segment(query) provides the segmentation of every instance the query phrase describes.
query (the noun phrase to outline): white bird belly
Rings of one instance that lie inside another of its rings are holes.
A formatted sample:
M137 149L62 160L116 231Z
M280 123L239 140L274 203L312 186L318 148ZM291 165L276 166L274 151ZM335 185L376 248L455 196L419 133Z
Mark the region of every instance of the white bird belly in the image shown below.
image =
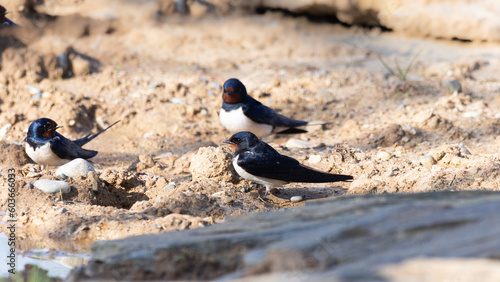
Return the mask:
M243 109L241 107L239 108L228 112L223 109L221 109L219 116L220 123L229 131L234 133L244 131L249 131L253 133L260 138L268 135L272 133L273 129L272 125L257 123L249 118L243 113Z
M50 147L50 142L48 142L42 146L33 149L27 142L25 146L25 150L29 157L38 164L42 165L53 166L59 166L64 164L70 161L70 160L60 158L54 153Z
M257 183L263 185L265 185L268 191L273 187L277 186L281 186L288 183L288 182L281 180L271 179L269 178L256 176L251 174L247 172L241 167L237 164L237 159L240 157L234 158L233 162L233 166L238 174L243 178Z

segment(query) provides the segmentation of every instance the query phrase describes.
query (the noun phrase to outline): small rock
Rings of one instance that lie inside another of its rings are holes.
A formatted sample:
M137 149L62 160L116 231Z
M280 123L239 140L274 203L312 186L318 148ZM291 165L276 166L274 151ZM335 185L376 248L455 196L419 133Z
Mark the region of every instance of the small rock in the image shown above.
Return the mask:
M309 121L305 129L309 132L315 132L323 130L325 123L324 121Z
M31 178L40 177L42 174L38 172L32 172L30 171L26 176L26 178Z
M463 143L459 143L458 146L460 148L460 152L462 156L467 155L472 155L470 151L467 149Z
M431 166L435 164L436 164L436 160L431 156L429 154L418 159L418 163L419 163L425 166Z
M401 124L401 127L404 132L409 134L412 135L416 135L417 132L416 131L411 125L407 124Z
M188 11L188 7L186 1L187 0L175 0L174 3L175 12L181 14L186 14Z
M64 208L61 208L56 211L55 210L55 214L62 214L68 211L67 209L63 207Z
M99 188L99 178L96 172L94 171L89 171L88 174L88 178L90 178L92 185L92 189L94 192L98 192Z
M104 129L108 127L110 125L105 122L103 117L101 116L97 116L96 118L96 122L98 126L100 129Z
M385 183L379 180L366 178L358 178L360 179L355 179L350 185L348 188L348 191L353 194L366 194L376 190L384 187Z
M39 88L38 88L34 86L28 85L26 83L25 87L29 90L30 94L37 96L40 96L41 98L42 92Z
M318 98L323 102L321 103L327 104L331 103L335 101L335 96L329 91L325 89L323 89L317 93Z
M33 182L33 186L42 191L47 193L51 193L52 194L61 192L63 194L69 193L71 191L71 187L70 184L64 181L55 180L41 179Z
M478 117L481 113L477 111L466 111L468 112L464 112L463 117L466 118L473 118Z
M308 162L310 164L316 164L320 162L321 160L321 156L319 155L311 155L310 157L309 155Z
M145 165L147 169L148 168L154 166L154 161L152 156L150 155L139 155L139 162Z
M73 74L77 76L82 76L89 75L91 72L91 68L90 61L84 59L79 56L77 56L72 59L72 62Z
M213 89L218 90L220 90L222 88L220 84L214 81L210 83L210 85Z
M172 103L177 104L186 104L186 102L183 98L179 98L175 97L173 99L172 97L169 101Z
M292 196L290 199L291 202L299 202L303 200L303 197L301 196Z
M391 154L385 151L380 151L377 155L377 159L384 161L386 161L390 159L391 158Z
M62 177L63 174L69 177L82 176L87 176L90 171L94 171L95 173L95 170L89 162L83 159L79 158L77 158L61 166L57 169L56 174L57 175Z
M462 88L461 83L457 80L453 80L449 81L443 82L442 86L446 86L450 93L454 93L455 92L460 93L462 92Z
M150 83L149 83L147 87L150 88L154 88L158 87L158 83L154 82Z
M252 189L251 187L242 187L241 190L241 192L246 193L250 192Z
M223 196L222 199L223 202L227 204L229 204L233 202L233 201L232 197L228 196Z
M31 172L37 172L37 169L34 167L29 167L28 171L29 170Z
M165 191L176 188L176 184L175 182L171 182L167 184L163 189Z
M67 77L71 76L71 68L69 60L68 55L64 53L60 54L56 57L57 61L57 66L61 68L63 72L63 77Z
M302 140L291 138L293 139L290 139L286 142L285 147L290 148L311 148L312 146L310 142Z
M190 15L195 18L199 18L203 16L208 12L209 8L207 5L204 5L197 1L194 1L190 3L189 8Z
M69 178L68 176L63 173L59 176L64 180L65 180Z
M12 128L12 124L8 123L4 125L0 130L0 137L1 139L5 139L5 137L8 131Z
M173 155L172 152L164 152L166 153L162 153L154 157L153 159L161 159L167 157L169 157Z

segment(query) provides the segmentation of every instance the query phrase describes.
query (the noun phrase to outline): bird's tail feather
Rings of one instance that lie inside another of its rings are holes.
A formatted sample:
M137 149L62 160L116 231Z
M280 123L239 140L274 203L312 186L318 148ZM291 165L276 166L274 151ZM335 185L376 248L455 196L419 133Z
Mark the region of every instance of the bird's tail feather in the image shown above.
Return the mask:
M353 180L353 176L347 175L336 174L332 174L317 170L310 167L303 165L298 166L300 167L295 168L293 172L289 173L286 180L290 182L299 182L320 183L333 182L344 181L348 181Z

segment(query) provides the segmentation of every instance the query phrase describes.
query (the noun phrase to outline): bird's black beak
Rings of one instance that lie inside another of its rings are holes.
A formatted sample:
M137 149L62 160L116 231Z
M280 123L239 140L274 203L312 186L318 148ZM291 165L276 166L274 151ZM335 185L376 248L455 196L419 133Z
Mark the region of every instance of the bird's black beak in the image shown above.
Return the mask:
M226 144L231 144L229 145L235 144L233 142L229 140L226 140L221 143Z
M52 127L48 130L56 130L63 127L64 126L59 126L57 125Z

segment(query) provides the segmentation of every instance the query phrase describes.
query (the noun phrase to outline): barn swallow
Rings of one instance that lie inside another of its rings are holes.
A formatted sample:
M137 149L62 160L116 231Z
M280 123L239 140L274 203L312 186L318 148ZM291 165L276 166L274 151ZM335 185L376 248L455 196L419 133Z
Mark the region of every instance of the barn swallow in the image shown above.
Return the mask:
M56 129L60 128L55 121L47 118L41 118L34 121L30 126L28 130L27 137L23 140L26 141L25 151L32 160L39 164L49 166L57 166L62 165L74 159L79 158L88 159L94 157L98 152L96 151L83 149L82 146L89 142L102 133L120 121L118 121L97 133L93 135L89 134L79 139L72 141L66 138L57 132Z
M17 25L6 17L4 16L8 13L7 11L4 7L0 5L0 28L3 27L8 27L15 26Z
M328 182L347 181L352 180L353 176L326 173L301 164L295 159L280 154L276 150L266 143L258 139L256 135L250 132L240 132L231 136L229 140L223 142L231 145L235 151L233 158L233 166L238 174L243 178L266 186L266 195L275 186L281 186L290 182L324 183Z
M232 132L249 131L261 138L274 133L302 133L307 131L300 128L312 123L305 121L294 120L281 115L274 110L262 104L247 94L246 89L242 82L235 78L231 78L224 83L222 98L223 102L219 117L220 122L228 131ZM316 124L325 124L321 122Z

